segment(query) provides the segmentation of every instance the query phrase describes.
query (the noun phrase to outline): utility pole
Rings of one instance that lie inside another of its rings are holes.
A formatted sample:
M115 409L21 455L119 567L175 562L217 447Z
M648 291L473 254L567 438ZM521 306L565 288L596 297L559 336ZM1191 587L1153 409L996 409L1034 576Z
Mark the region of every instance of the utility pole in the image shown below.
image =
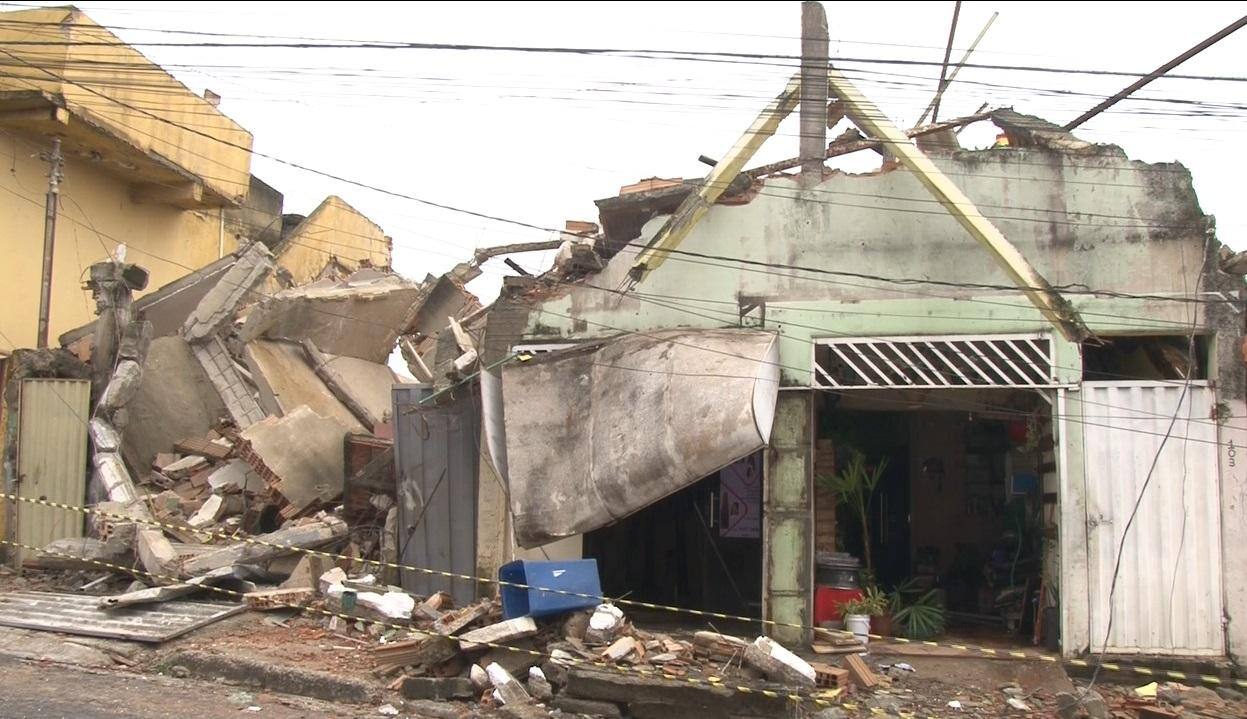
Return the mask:
M49 322L55 236L55 230L63 168L63 157L61 153L61 138L53 137L51 152L44 155L43 159L48 161L50 166L48 191L45 200L45 218L41 291L38 319L38 330L36 347L42 349L48 347Z
M826 152L826 142L828 111L828 87L827 78L829 58L829 39L826 15L821 2L807 1L802 3L801 30L802 59L801 64L800 119L800 131L799 154L803 164L799 181L802 187L811 187L822 181Z
M962 0L956 0L943 62L941 66L940 77L937 86L937 92L933 101L932 118L933 123L938 122L938 114L941 97L949 81L946 75L957 28Z

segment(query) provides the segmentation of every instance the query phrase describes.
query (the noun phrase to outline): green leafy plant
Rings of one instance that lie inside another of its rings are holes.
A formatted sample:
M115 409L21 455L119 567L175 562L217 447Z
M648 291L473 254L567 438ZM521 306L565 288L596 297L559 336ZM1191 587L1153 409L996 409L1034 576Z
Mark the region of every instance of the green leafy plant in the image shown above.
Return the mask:
M850 600L840 604L841 613L845 616L852 615L881 616L888 608L888 596L876 587L871 586L866 589L862 597Z
M852 450L850 458L846 466L834 475L819 477L819 482L835 494L839 503L847 507L858 516L861 526L865 568L873 573L873 564L869 526L869 507L871 498L885 472L888 462L886 457L882 459L872 468L868 468L865 454L857 450Z
M931 589L921 593L907 593L902 587L913 587L912 580L900 586L889 595L893 621L899 626L906 637L913 639L926 639L943 633L947 619L947 613L942 604L938 590Z

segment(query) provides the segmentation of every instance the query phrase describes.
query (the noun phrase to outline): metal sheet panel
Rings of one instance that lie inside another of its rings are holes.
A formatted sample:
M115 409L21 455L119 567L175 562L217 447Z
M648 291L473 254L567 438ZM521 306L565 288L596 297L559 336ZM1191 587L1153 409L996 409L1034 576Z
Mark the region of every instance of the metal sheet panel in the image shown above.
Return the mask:
M97 608L98 597L76 594L24 591L17 591L0 595L0 625L86 636L104 637L153 643L163 642L245 610L246 605L236 604L183 601L169 601L158 604L106 610Z
M85 502L88 460L87 424L90 416L90 382L86 380L56 379L24 379L20 389L17 461L18 467L16 494L22 497L37 498L78 506ZM18 503L17 520L13 533L18 544L41 547L56 539L78 537L83 535L83 514L27 503ZM22 548L14 548L17 563L21 561Z
M399 385L394 387L395 458L398 475L400 564L475 577L477 494L480 421L476 407L476 386L462 388L425 406L419 403L433 392L428 385ZM403 588L418 595L429 595L438 591L449 591L460 606L475 600L478 587L473 580L451 578L421 571L403 570L400 577Z
M1084 420L1091 649L1098 652L1107 639L1107 652L1119 654L1139 653L1190 656L1220 656L1226 651L1222 626L1222 574L1217 433L1214 392L1202 383L1193 383L1184 394L1181 382L1085 382L1081 399L1070 394L1069 402ZM1150 470L1153 474L1123 546L1121 539ZM1121 545L1120 573L1110 606L1110 591Z
M507 482L517 544L532 548L611 524L765 447L770 437L779 387L778 337L774 332L738 329L690 330L679 329L633 334L588 343L503 366L502 400L506 440Z

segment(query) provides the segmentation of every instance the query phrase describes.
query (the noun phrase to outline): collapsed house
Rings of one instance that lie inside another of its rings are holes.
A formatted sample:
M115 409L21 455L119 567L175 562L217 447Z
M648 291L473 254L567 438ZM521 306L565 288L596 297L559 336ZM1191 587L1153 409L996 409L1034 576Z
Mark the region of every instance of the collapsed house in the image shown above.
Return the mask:
M321 279L269 295L259 289L272 279L278 264L266 245L258 241L211 265L135 301L132 294L146 287L145 269L116 260L92 265L89 283L97 301L97 321L61 337L68 351L20 352L6 382L9 422L6 488L17 497L55 499L73 507L88 498L97 511L87 523L66 521L62 509L20 501L8 502L8 558L17 565L39 566L40 553L32 549L89 532L93 541L61 543L86 560L117 560L132 553L144 570L146 585L176 584L230 566L231 536L297 537L304 547L341 539L360 561L380 560L387 514L392 527L395 497L390 464L369 462L391 451L391 389L400 378L386 364L402 336L409 344L425 339L416 328L436 326L427 313L439 312L440 322L478 307L458 279L442 277L415 284L382 267L365 266L338 279ZM49 467L47 454L81 446L89 430L94 471L89 487L73 454ZM347 490L351 475L368 467L372 483L354 494ZM344 521L321 514L345 502ZM58 411L40 413L41 408L59 399ZM294 563L287 561L275 573L289 573ZM52 564L65 564L64 556L49 556Z
M649 178L597 203L600 223L572 223L551 242L478 251L473 261L416 284L373 264L280 267L269 244L255 243L137 301L147 273L120 260L91 267L98 321L62 338L69 352L13 356L8 390L25 377L54 378L4 421L11 438L54 437L6 459L11 557L21 564L142 566L139 585L98 600L106 608L177 599L210 585L235 588L256 608L316 603L334 619L353 614L415 630L375 651L382 672L402 672L412 692L443 693L527 705L514 674L541 664L525 691L536 691L561 662L644 664L672 677L709 673L723 655L780 684L836 686L845 675L793 661L765 636L749 645L716 632L686 639L634 629L609 603L545 618L501 617L496 578L512 558L594 559L603 584L580 598L624 596L645 606L758 619L771 637L795 645L822 639L827 653L857 654L861 637L828 633L816 608L820 572L835 552L860 556L879 583L941 592L950 619L1048 638L1068 657L1088 652L1241 659L1247 576L1222 551L1243 539L1243 474L1233 454L1243 435L1242 260L1222 248L1182 166L1131 161L1119 147L1090 144L1044 120L1001 109L900 132L832 70L833 106L856 126L811 156L745 170L754 149L796 105L796 79L703 180ZM462 287L491 256L556 248L555 268L540 276L511 277L493 306L481 308ZM85 447L89 429L96 520L67 533L51 516L82 501L81 456L54 447ZM832 478L869 470L878 482L856 515L839 506ZM826 169L825 160L859 150L880 153L880 169L860 175ZM1001 131L993 148L962 150L955 130L988 121ZM634 706L615 681L571 698ZM397 347L419 384L400 384L384 363ZM90 423L54 422L39 413L59 400ZM322 550L351 568L326 571L307 550ZM54 492L24 481L32 475L65 478ZM288 226L299 235L330 203ZM44 547L38 532L80 538Z
M787 174L800 160L691 181L652 178L599 201L601 232L577 234L577 247L591 247L601 267L510 278L486 317L481 348L482 458L476 509L460 508L450 522L478 520L477 565L484 573L517 550L597 559L607 595L778 621L773 634L794 642L815 620L816 563L831 551L871 557L878 582L940 589L951 621L986 623L1009 635L1045 636L1064 653L1243 659L1247 638L1247 576L1228 551L1244 541L1243 472L1233 452L1244 440L1242 273L1197 202L1190 175L1180 164L1133 162L1118 146L1090 144L1044 120L1003 109L909 131L921 153L846 90L839 104L862 129L829 143L825 157L872 149L884 155L881 169L867 173ZM828 483L859 452L883 473L867 524L838 506ZM960 149L954 129L977 120L1000 128L995 147ZM981 246L985 223L1007 242ZM967 199L947 202L950 184Z

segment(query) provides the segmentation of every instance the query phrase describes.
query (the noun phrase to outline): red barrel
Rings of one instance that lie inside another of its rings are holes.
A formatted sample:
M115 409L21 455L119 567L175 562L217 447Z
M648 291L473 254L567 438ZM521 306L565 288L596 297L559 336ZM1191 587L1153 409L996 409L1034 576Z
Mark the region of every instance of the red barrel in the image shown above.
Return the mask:
M816 568L814 606L814 620L816 625L831 621L842 620L840 606L845 602L863 597L863 593L860 586L860 561L851 555L840 553L820 554L816 558Z
M861 598L864 594L860 588L851 589L825 586L816 586L814 601L814 620L816 625L820 625L825 622L832 621L838 621L842 619L840 608L842 604L848 601Z

